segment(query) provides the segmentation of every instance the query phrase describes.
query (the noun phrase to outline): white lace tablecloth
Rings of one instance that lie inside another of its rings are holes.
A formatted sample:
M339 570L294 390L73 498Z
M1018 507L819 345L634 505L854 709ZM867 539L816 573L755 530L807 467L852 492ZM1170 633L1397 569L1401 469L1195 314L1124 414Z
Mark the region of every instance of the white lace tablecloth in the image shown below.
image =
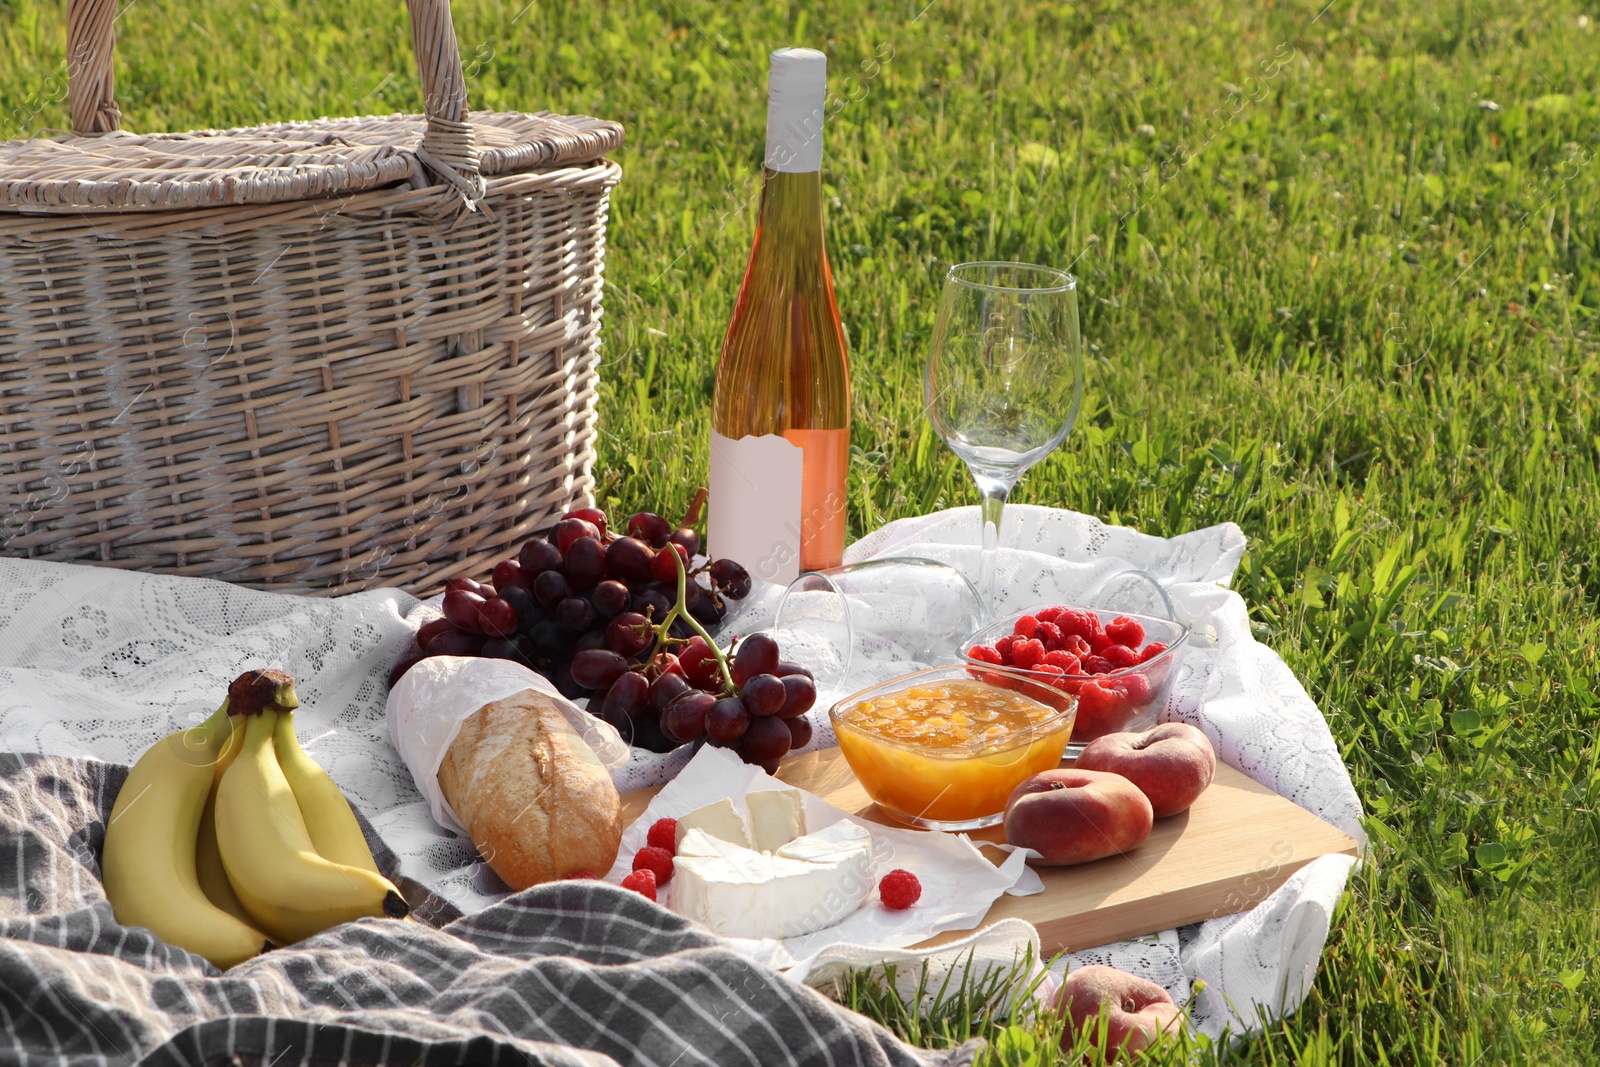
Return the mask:
M218 705L231 678L250 667L275 666L295 675L302 706L296 717L305 746L379 829L411 875L471 911L505 891L467 843L437 826L389 739L384 712L387 671L429 610L404 592L384 590L325 600L258 592L207 580L171 578L90 567L0 559L0 750L85 756L131 764L159 736L200 721ZM1226 588L1244 549L1243 534L1230 524L1162 540L1057 509L1008 507L998 572L1004 608L1082 599L1116 572L1136 567L1157 575L1195 635L1161 717L1191 722L1207 732L1223 760L1362 841L1359 802L1323 717L1278 655L1253 641L1243 600ZM1193 978L1208 982L1193 1008L1193 1023L1208 1034L1256 1027L1258 1006L1274 1014L1294 1010L1310 985L1333 911L1354 862L1347 857L1325 857L1307 866L1249 912L1071 955L1071 963L1106 962L1157 980L1185 1004ZM978 516L971 507L889 524L849 548L849 561L888 555L917 555L946 561L976 575ZM615 775L624 789L666 780L686 757L641 754ZM743 633L770 624L778 590L759 588L731 622Z

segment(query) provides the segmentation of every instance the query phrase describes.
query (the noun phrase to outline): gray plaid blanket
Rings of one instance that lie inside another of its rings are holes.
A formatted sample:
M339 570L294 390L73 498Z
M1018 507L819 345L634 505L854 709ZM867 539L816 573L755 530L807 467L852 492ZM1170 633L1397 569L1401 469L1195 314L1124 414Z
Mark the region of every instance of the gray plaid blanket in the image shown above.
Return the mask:
M470 1063L532 1065L963 1065L972 1063L977 1043L938 1053L911 1048L882 1028L719 944L718 938L635 894L595 880L536 887L467 918L417 884L398 880L422 921L361 920L223 972L141 929L118 926L100 885L98 860L106 819L127 768L81 759L0 753L0 1065L235 1064L253 1065ZM372 838L379 865L394 878L395 855Z

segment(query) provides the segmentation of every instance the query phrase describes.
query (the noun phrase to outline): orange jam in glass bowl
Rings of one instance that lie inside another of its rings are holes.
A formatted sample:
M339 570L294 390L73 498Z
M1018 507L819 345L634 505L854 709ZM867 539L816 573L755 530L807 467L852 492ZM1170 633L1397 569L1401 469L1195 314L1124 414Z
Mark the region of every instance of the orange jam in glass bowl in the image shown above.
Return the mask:
M921 828L948 830L974 829L999 824L1010 792L1027 777L1058 765L1075 723L1075 702L1060 708L1044 701L1047 694L1059 705L1062 695L1020 673L990 668L978 672L961 665L914 672L852 695L830 708L830 717L842 754L872 800L896 819Z

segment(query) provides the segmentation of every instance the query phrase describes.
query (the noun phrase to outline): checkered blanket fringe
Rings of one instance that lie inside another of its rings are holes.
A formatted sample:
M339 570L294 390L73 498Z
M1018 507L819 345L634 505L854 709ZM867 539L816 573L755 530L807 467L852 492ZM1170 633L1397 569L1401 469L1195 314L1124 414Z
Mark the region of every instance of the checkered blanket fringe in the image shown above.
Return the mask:
M0 1065L239 1065L461 1063L600 1067L604 1065L848 1065L898 1067L972 1064L978 1043L939 1053L914 1048L815 991L762 968L719 943L717 937L635 894L595 880L538 886L468 917L414 883L400 882L421 922L363 919L223 972L141 929L118 926L100 883L98 859L107 816L127 769L118 765L61 757L0 754ZM368 829L380 867L394 878L396 858Z

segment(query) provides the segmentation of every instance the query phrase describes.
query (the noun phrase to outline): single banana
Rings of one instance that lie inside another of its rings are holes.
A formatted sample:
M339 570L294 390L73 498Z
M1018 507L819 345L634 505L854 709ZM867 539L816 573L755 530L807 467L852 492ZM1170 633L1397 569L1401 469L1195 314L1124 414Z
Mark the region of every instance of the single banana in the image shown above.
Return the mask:
M213 904L200 886L196 866L198 833L214 773L212 768L229 735L226 703L203 725L168 735L146 751L132 768L115 801L106 832L102 858L102 877L118 924L145 927L166 941L202 956L225 970L270 948L266 934Z
M300 941L332 926L366 916L402 918L410 908L393 884L374 872L330 861L316 852L293 791L279 763L273 739L279 710L271 705L248 717L242 750L218 788L215 816L220 851L230 881L246 910L272 937L284 944Z
M222 777L236 758L244 739L244 719L241 715L230 718L231 730L217 758L206 803L202 815L196 843L196 866L199 883L207 898L216 906L246 923L253 922L235 893L223 865L215 827L215 796Z
M349 803L333 780L301 747L296 737L292 712L282 711L278 717L273 738L277 759L303 815L314 849L329 861L380 873Z
M197 838L196 857L197 877L208 899L223 910L247 923L253 923L229 881L222 860L215 827L215 798L223 776L237 757L244 741L246 716L237 712L229 717L230 731L217 759ZM259 670L244 673L230 685L230 710L262 707L269 703L298 707L291 678L278 672Z

